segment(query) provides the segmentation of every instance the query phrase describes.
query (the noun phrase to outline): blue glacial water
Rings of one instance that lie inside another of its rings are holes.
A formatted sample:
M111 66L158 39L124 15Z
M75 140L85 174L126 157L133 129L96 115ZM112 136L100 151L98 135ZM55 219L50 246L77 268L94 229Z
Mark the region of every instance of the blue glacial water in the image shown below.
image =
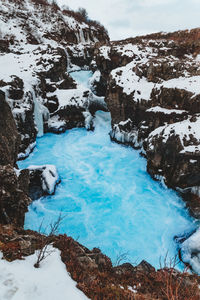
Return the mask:
M87 88L89 88L89 80L92 76L94 74L90 71L77 71L75 72L71 72L70 74L76 82L82 85Z
M110 125L110 113L97 112L95 120L95 132L89 132L84 129L72 129L60 135L47 134L37 140L37 145L34 151L26 160L17 162L20 168L25 168L31 165L55 164L57 168L61 181L56 190L55 195L41 198L30 205L25 221L25 227L37 231L43 219L44 227L52 221L57 219L60 212L65 216L60 228L60 232L71 236L89 248L98 247L114 261L121 255L126 253L126 262L139 263L143 258L156 267L159 267L159 257L164 258L167 252L169 257L173 257L177 253L176 244L173 239L175 235L180 235L195 228L195 223L189 216L182 201L174 191L167 189L157 182L152 180L146 171L146 160L140 156L139 152L127 147L111 142L109 137ZM82 73L77 75L84 77Z

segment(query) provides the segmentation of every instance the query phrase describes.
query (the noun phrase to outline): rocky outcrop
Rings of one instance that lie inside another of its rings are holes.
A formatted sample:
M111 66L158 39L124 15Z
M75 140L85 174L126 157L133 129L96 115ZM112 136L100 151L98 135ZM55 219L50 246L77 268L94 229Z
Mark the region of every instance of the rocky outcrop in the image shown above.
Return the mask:
M4 93L0 91L0 165L14 164L16 162L18 153L18 149L20 144L20 139L12 113L10 108L8 104L5 100L5 95Z
M36 135L41 136L46 132L52 132L59 133L74 127L87 127L88 129L92 126L87 125L88 115L90 111L94 113L95 102L96 104L96 110L100 108L99 98L92 94L87 88L83 89L77 88L77 84L67 71L68 63L68 57L63 48L57 47L56 48L45 45L38 47L37 45L34 51L27 50L26 54L11 54L13 59L12 63L14 68L20 67L20 71L18 76L14 75L12 70L8 70L8 79L0 81L1 90L5 92L6 96L6 100L10 106L19 132L21 136L21 143L19 147L19 158L23 159L31 152L35 145ZM10 59L5 53L0 64ZM30 60L24 60L28 56Z
M155 178L164 177L165 182L172 188L178 188L182 192L186 193L190 192L199 196L199 188L200 184L199 177L199 134L198 130L199 126L199 115L195 115L186 119L186 120L173 124L160 127L150 133L145 143L145 148L148 161L147 168L150 174ZM191 200L191 208L189 200L187 202L193 215L198 218L200 217L200 209L194 208L194 204Z
M4 166L0 165L0 224L8 224L13 223L19 226L24 226L24 220L25 214L31 201L27 194L29 179L29 172L25 170L18 176L11 165L6 165Z
M56 186L60 181L56 168L54 165L45 165L43 166L31 166L28 168L30 175L30 179L28 193L31 199L34 200L41 198L43 196L50 195L54 194L56 187Z
M21 173L13 168L16 162L20 143L20 137L18 133L14 119L10 108L8 104L5 100L5 94L0 91L0 224L7 224L14 223L20 226L23 226L25 213L30 202L30 200L27 195L29 180L29 173L26 169Z

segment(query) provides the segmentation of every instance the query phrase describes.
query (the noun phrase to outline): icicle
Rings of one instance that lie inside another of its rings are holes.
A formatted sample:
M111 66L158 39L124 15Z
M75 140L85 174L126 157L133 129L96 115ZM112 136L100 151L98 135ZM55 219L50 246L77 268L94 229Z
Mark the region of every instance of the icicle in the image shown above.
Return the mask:
M43 116L40 105L39 101L38 101L35 96L34 99L34 118L36 126L37 126L38 132L37 136L40 137L44 134L43 125Z
M71 67L71 60L68 52L67 49L64 49L67 59L67 71L70 71Z
M36 98L35 93L36 92L33 92L34 108L34 116L35 124L38 130L37 136L39 137L43 136L44 132L44 120L48 120L49 118L49 112L47 108L43 105L40 102L38 98Z
M80 38L80 42L82 43L86 43L84 35L82 28L81 27L79 32Z

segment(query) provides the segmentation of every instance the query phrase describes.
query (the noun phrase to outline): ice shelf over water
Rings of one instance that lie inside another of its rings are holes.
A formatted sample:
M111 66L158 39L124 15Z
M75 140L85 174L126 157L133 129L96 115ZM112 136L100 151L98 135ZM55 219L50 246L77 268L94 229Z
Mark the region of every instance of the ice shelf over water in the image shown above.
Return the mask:
M30 165L55 164L62 182L57 188L55 195L42 198L32 203L26 216L25 228L37 230L44 218L43 227L53 220L56 220L60 212L65 216L60 228L60 233L66 233L89 248L98 247L115 262L120 255L126 253L126 261L137 263L144 259L156 267L159 267L159 259L168 253L168 257L174 257L177 252L177 246L173 238L177 235L181 235L195 228L195 223L189 216L182 201L174 191L165 188L157 182L152 180L146 171L146 160L140 156L139 152L127 147L111 142L109 135L111 128L110 113L97 112L95 120L95 131L91 132L84 129L72 129L60 135L47 134L37 140L37 147L26 160L18 162L19 168L26 168ZM84 81L83 73L76 76ZM88 79L88 71L84 74Z

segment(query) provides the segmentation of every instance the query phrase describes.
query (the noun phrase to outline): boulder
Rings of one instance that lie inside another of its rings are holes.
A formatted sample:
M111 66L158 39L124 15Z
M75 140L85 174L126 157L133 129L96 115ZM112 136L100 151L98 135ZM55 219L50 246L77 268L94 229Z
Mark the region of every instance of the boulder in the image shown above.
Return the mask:
M54 194L56 187L56 186L60 181L56 168L54 165L45 165L41 166L29 166L28 170L29 170L30 174L29 193L30 198L33 200L39 199L41 197L46 195L50 195Z

